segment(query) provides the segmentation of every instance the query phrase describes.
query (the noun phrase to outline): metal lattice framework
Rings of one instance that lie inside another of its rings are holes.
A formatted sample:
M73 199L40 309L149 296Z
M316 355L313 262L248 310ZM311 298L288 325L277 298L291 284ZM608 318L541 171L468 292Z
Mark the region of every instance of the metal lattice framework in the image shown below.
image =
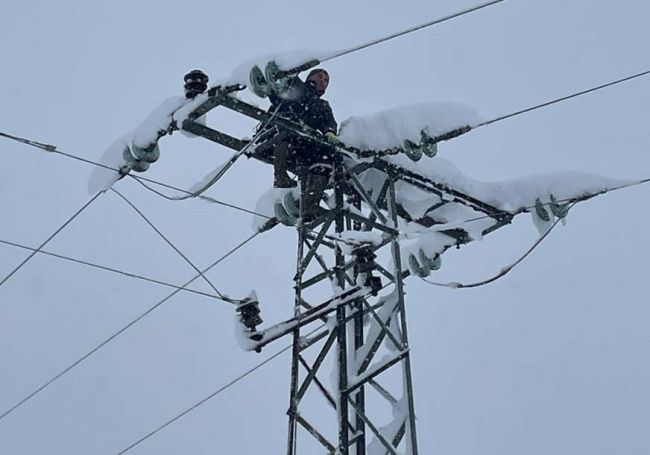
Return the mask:
M400 248L400 222L414 222L427 229L443 224L436 216L437 211L450 204L462 204L490 221L481 234L487 234L509 223L513 215L416 173L390 163L384 156L398 153L394 150L375 152L338 146L329 206L318 218L304 225L299 223L296 273L294 279L295 297L293 318L259 331L250 327L251 349L259 351L271 342L288 335L293 338L287 455L299 453L303 438L312 438L329 453L362 455L367 453L418 454L404 288L404 279L412 273ZM179 125L174 126L268 163L272 162L272 146L290 134L323 146L322 138L309 128L260 109L232 96L244 86L211 89L206 99ZM254 142L234 137L200 123L196 120L219 105L261 122L264 127ZM397 184L411 186L431 194L432 205L421 218L414 220L398 201L396 189ZM453 240L450 245L459 246L473 238L462 227L438 231ZM370 170L381 184L368 188L362 181ZM331 410L310 415L310 410L321 409L320 403ZM345 235L352 231L367 233L351 239ZM433 258L420 257L421 261L433 263ZM328 327L325 331L312 330L320 325ZM323 301L323 295L331 295L334 288L334 296ZM335 373L324 379L326 369ZM273 226L278 220L272 219L266 226Z

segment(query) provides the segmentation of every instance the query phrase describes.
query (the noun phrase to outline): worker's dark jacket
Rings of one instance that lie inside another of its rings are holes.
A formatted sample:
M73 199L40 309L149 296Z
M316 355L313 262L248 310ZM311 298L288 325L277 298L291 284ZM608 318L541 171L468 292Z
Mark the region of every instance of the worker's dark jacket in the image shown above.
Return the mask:
M327 101L319 97L311 83L305 83L296 77L291 81L291 86L286 95L280 97L274 93L269 94L269 98L271 102L270 112L274 112L279 105L277 113L281 116L297 122L302 122L308 126L318 130L322 133L333 132L335 135L337 131L337 123L334 117L331 107Z
M269 98L272 104L268 111L273 113L277 110L277 114L293 121L304 124L319 131L323 134L330 132L337 134L337 123L328 102L320 98L310 82L305 83L296 76L292 81L289 90L281 96L271 92ZM334 158L331 147L323 146L301 138L290 136L287 142L289 149L288 159L291 165L305 168L312 172L326 175L330 172Z

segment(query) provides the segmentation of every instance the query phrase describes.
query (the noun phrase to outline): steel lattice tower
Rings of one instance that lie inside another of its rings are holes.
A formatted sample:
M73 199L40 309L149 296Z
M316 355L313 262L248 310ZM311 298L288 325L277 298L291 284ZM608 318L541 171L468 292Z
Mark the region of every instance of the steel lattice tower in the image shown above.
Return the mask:
M311 435L330 453L363 455L372 439L385 448L386 453L397 453L394 448L403 444L410 447L409 453L417 454L414 404L399 245L395 228L397 219L394 184L389 178L385 184L390 215L386 217L370 197L364 201L373 208L371 218L356 214L345 208L346 171L340 162L335 172L334 195L336 207L324 215L319 233L315 235L300 226L295 291L294 315L302 321L292 332L293 346L287 454L298 454L299 433ZM318 425L301 412L302 399L312 390L321 396L338 420L336 439L326 437ZM353 259L347 260L339 244L325 241L325 233L332 229L339 235L350 229L382 232L384 240L378 245L363 245L352 251ZM390 272L382 268L381 272L395 289L390 295L383 297L368 295L367 287L361 287L379 267L372 259L382 248L389 248L394 266ZM338 287L341 297L317 309L307 303L310 291L319 284L330 280ZM395 411L397 421L387 425L374 415L366 399L369 389ZM302 337L310 323L318 323L328 312L334 316L327 332L312 338ZM332 393L317 376L328 357L337 373ZM389 390L380 380L396 369L402 380L397 390ZM314 261L322 268L322 273L309 277L306 272ZM308 350L316 353L314 361L309 363L304 356ZM387 359L376 359L382 349L391 353ZM356 193L362 198L369 195L360 187ZM333 263L328 264L323 256L333 256Z
M240 307L240 319L248 329L252 350L259 351L271 342L289 335L293 339L288 419L287 455L299 455L305 437L313 439L329 453L343 455L418 453L413 386L405 304L404 279L415 271L421 276L436 267L437 257L406 255L401 251L399 222L418 223L424 230L446 223L435 214L449 204L460 205L481 217L480 234L485 235L511 222L513 215L384 159L401 151L364 151L338 146L329 205L318 218L304 225L299 221L293 318L257 332L260 322L258 301L251 300L246 308ZM239 152L224 170L243 154L267 163L272 162L273 146L291 134L320 146L327 145L315 131L246 103L231 94L246 87L236 86L210 88L205 99L180 124L173 124L169 130L182 129ZM263 128L256 140L236 138L196 121L218 105L261 122ZM432 204L420 218L414 220L398 201L396 185L405 185L429 194ZM437 231L452 241L447 247L462 245L473 240L466 229L457 228L441 229ZM467 132L466 127L437 138L435 142L452 138ZM328 384L322 377L326 368L335 372ZM364 176L373 172L373 185L364 184ZM267 224L267 228L279 223L274 217ZM320 411L313 415L308 413L315 407ZM323 295L334 296L323 301Z

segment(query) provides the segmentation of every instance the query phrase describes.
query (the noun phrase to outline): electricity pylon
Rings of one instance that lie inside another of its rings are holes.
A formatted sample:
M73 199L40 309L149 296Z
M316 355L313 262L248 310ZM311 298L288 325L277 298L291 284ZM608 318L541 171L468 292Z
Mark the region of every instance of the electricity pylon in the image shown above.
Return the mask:
M304 446L303 438L311 438L328 453L344 455L418 453L415 408L403 280L413 273L422 276L439 267L439 252L432 256L421 249L418 254L401 252L399 227L402 222L416 222L425 230L445 223L435 212L449 204L459 204L483 216L481 234L486 234L511 222L513 215L416 173L390 163L383 157L406 150L364 151L347 147L334 147L337 152L327 210L306 225L298 215L298 243L296 263L294 313L291 319L260 330L259 302L252 297L238 306L239 317L249 337L251 350L259 351L271 342L286 336L292 336L292 350L287 455L297 455ZM181 129L238 151L236 158L244 154L267 163L272 162L273 146L291 134L320 146L326 145L319 134L309 128L260 109L232 96L244 86L214 87L181 124L173 123L169 131ZM218 105L259 121L262 125L254 140L236 138L198 122L200 118ZM419 218L414 220L398 201L396 185L406 185L431 194L431 207ZM450 241L444 247L459 246L472 240L468 232L462 228L442 229L438 232ZM462 129L438 138L433 142L449 139L466 131ZM335 373L325 380L322 372L328 368ZM273 219L265 224L268 229L279 222ZM363 182L372 172L372 186ZM411 144L407 153L413 156L415 144ZM303 173L300 180L303 187L306 179Z

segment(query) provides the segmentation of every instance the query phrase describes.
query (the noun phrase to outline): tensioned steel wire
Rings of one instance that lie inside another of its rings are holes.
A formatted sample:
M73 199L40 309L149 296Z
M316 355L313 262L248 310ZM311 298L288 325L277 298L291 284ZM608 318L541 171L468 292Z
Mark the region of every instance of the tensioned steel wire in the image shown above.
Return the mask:
M453 282L435 282L424 278L420 278L426 283L434 286L451 288L456 289L466 289L480 287L492 283L505 276L509 273L529 256L555 228L563 218L558 218L532 245L529 249L524 252L519 258L512 263L502 268L495 274L489 278L474 282L469 283ZM600 195L645 184L650 182L650 177L632 182L604 189L587 197L590 198ZM571 204L568 209L570 211L574 206L580 202L570 198L557 200L558 203L568 202ZM489 216L486 215L459 222L458 226L471 222L489 218ZM536 206L530 206L520 209L526 211L536 210Z
M426 28L446 22L451 20L483 9L496 4L504 2L506 0L493 0L485 3L476 5L461 11L438 18L416 26L411 27L406 29L371 41L351 48L338 51L333 54L319 60L320 63L324 63L361 50L386 42L395 38L407 35Z
M116 454L117 455L122 455L134 448L143 442L169 426L218 395L224 392L231 387L251 374L277 358L282 354L292 348L294 344L290 344L268 358L257 364L243 373L189 407L176 415L161 425ZM324 328L327 324L324 322L303 336L307 338ZM373 294L373 290L359 297L365 299ZM382 290L390 286L393 282L388 282L379 290Z
M127 175L155 194L168 200L173 200L175 199L145 184L144 182L151 183L175 191L212 203L223 206L268 220L274 217L244 208L235 204L225 202L212 197L201 194L196 195L192 192L169 184L152 179L129 173ZM72 159L119 173L120 169L116 168L67 152L61 150L55 146L50 144L45 144L16 136L0 133L1 136L57 154ZM334 237L326 236L330 241L348 244L353 246L357 244L351 241ZM97 193L102 194L103 192Z
M197 274L191 279L122 327L85 354L55 375L47 381L7 410L0 414L0 421L37 395L74 368L90 357L94 354L151 313L199 278L202 274ZM225 259L233 254L261 233L256 232L243 241L218 259L209 266L202 270L201 273L205 274Z
M650 75L650 69L632 75L621 78L583 90L542 103L501 116L474 126L475 129L493 124L565 101L592 93L636 79ZM75 155L58 150L56 146L0 132L1 136L54 153L94 165L118 172L120 170ZM165 197L167 196L147 186L144 182L150 182L173 190L192 195L189 191L167 184L143 177L128 174L150 190ZM265 218L270 220L271 217L212 198L199 194L197 197L211 202ZM93 201L99 196L99 192L78 212L41 245L43 247ZM0 287L37 253L33 253L21 263L0 282ZM467 221L472 221L487 217L482 216Z
M43 242L20 263L0 281L0 288L24 266L43 248L52 240L83 212L99 197L101 193L97 193L84 204L70 217L60 226Z
M219 299L229 303L235 303L239 302L238 300L229 298L219 291L215 286L200 270L173 242L158 229L148 217L125 196L114 188L110 190L115 193L137 213L165 242L197 272L201 277L216 293Z
M440 287L446 287L456 289L466 289L484 286L494 282L505 276L516 267L534 251L562 220L562 218L558 218L553 223L532 245L528 250L515 261L509 265L503 268L497 273L491 277L480 281L470 283L450 282L444 283L432 281L425 278L420 278L427 284ZM569 207L569 211L573 207L578 203L574 203Z
M548 101L495 118L478 124L472 128L475 129L493 124L546 107L584 95L589 94L642 77L650 75L650 70L646 70L641 72L615 80ZM1 136L27 144L54 153L73 159L120 173L120 170L76 155L59 150L56 146L39 142L24 138L0 132ZM129 176L137 181L148 189L165 198L170 199L172 198L146 185L144 182L147 182L192 196L195 194L179 187L144 177L128 174ZM272 217L228 203L203 195L197 195L195 196L203 200L267 219L271 219Z
M564 97L507 115L495 119L475 126L475 128L484 126L538 109L575 97L594 92L601 89L624 82L631 79L647 75L650 71L645 72L596 87ZM60 151L54 146L37 142L0 132L0 136L6 137L33 146L41 148L44 150L96 165L119 172L119 170L73 155ZM265 216L243 208L217 200L213 198L208 198L204 196L197 196L211 202L230 207L247 213L265 217ZM189 192L179 188L139 176L134 176L130 176L140 182L147 181L177 191L187 194L192 194ZM371 43L349 51L344 52L339 54L322 61L326 61L369 46L383 42L389 39L406 34L406 31L394 36ZM498 3L503 0L492 2L479 7L483 7ZM421 26L407 32L409 33L420 29L424 26ZM40 248L32 253L40 252ZM0 418L1 419L7 414L2 414ZM253 237L260 233L255 233ZM181 290L179 289L172 295ZM191 281L200 277L198 276Z
M0 239L0 244L10 246L32 252L85 266L91 268L124 276L141 280L148 282L165 286L200 295L214 299L219 299L217 295L212 294L189 288L183 288L179 285L170 283L165 281L108 266L48 251L28 246L20 243L9 241L4 239Z

